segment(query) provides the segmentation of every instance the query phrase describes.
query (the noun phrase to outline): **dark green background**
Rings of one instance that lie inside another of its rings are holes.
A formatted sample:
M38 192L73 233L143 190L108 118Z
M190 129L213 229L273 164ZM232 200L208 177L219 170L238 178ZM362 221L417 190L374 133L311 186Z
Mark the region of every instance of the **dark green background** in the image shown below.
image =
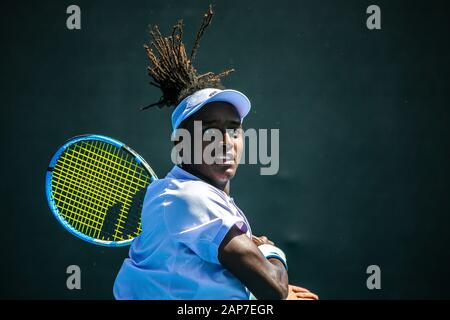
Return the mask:
M233 66L237 71L224 81L225 85L243 92L252 100L253 110L246 120L247 128L280 128L280 172L274 176L259 176L259 166L242 166L232 185L232 194L249 219L256 234L265 234L284 249L289 258L291 282L310 288L324 299L383 298L450 298L449 260L449 127L448 82L449 76L448 11L443 1L234 1L215 1L215 17L202 42L196 65L200 72L220 71ZM58 224L47 207L44 190L44 173L51 155L67 138L84 133L98 133L114 137L127 143L147 159L162 177L170 168L170 109L137 112L140 107L159 100L159 92L148 84L147 61L142 45L148 41L147 24L158 24L166 34L178 18L184 18L186 39L189 49L209 1L1 1L1 117L2 121L1 248L0 298L112 298L113 280L128 250L97 247L73 237ZM74 2L82 8L82 28L79 32L66 29L66 7ZM382 30L371 31L366 28L366 7L371 4L380 5L382 12ZM380 265L382 273L382 289L371 291L366 288L366 267L372 264ZM78 264L82 271L82 290L66 290L66 266Z

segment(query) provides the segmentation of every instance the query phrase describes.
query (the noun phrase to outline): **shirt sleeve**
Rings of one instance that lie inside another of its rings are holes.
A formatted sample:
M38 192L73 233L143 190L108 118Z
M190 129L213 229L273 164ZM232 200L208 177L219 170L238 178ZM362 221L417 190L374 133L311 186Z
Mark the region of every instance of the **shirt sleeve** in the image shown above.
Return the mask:
M202 259L208 262L213 263L220 264L218 257L218 249L225 236L231 228L235 225L243 232L247 232L248 227L242 218L233 214L224 198L207 188L185 188L176 195L171 196L169 201L166 202L164 208L164 217L166 226L172 239L186 245Z

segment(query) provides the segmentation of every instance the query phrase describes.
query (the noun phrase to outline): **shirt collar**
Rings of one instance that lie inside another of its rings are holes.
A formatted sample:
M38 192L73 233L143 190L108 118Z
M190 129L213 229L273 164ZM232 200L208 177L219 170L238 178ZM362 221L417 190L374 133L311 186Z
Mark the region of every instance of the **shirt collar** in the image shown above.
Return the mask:
M166 178L172 178L182 180L190 180L201 181L204 183L206 183L213 188L219 192L228 199L230 199L234 201L232 197L226 194L224 191L217 188L204 181L198 177L188 172L180 167L176 165L172 168L172 170L167 174Z
M167 175L168 178L173 178L183 180L201 180L201 179L194 175L186 171L180 167L176 165L172 168L172 169Z

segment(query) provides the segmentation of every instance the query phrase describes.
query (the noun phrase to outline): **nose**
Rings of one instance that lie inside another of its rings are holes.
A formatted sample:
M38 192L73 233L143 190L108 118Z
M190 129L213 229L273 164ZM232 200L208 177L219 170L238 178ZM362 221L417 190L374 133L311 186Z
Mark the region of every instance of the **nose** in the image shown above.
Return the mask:
M221 142L221 143L223 146L225 154L226 153L232 149L233 145L233 139L230 134L232 134L226 130L224 130L222 136L223 134L223 138Z

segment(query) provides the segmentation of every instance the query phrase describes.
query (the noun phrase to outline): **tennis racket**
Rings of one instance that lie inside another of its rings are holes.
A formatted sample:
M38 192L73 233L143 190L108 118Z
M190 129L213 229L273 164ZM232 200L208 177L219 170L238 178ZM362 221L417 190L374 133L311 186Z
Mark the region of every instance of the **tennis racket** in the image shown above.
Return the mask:
M114 247L128 245L141 231L141 216L142 206L147 187L158 177L143 158L128 146L114 139L99 135L82 135L70 139L53 155L46 173L46 195L49 206L54 215L64 228L76 236L91 243L104 246Z

